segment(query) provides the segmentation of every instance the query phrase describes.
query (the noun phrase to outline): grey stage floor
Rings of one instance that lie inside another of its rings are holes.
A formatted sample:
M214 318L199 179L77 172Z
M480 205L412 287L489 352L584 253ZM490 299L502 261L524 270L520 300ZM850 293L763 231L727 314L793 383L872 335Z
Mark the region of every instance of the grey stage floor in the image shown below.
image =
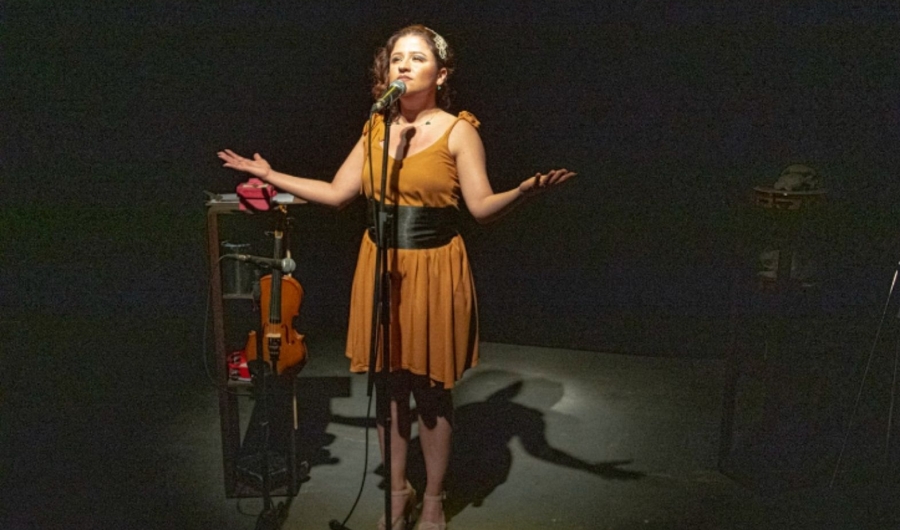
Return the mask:
M778 489L734 477L760 476L766 469L724 474L717 469L726 363L716 359L653 358L487 343L482 346L482 364L468 373L455 391L457 433L447 503L453 529L634 529L896 528L898 519L891 503L899 489L892 483L865 481L844 482L831 489L819 478ZM13 363L18 381L39 381L30 386L14 384L3 393L3 488L0 527L7 529L206 529L253 529L261 504L259 499L227 499L224 490L218 406L214 387L203 384L199 363L176 373L144 361L144 376L123 378L115 376L129 361L110 355L107 365L76 368L62 372L44 369L36 358ZM291 502L283 529L326 529L331 519L343 519L352 505L364 472L368 476L361 500L348 524L349 529L374 528L382 498L374 434L366 441L365 377L346 374L340 340L310 340L311 361L301 376L308 383L320 378L349 378L349 395L324 400L325 422L309 457L310 475ZM734 468L772 465L777 473L777 463L750 459L732 461ZM161 327L152 333L172 333L167 342L177 343L182 329ZM750 430L737 430L734 445L744 444ZM833 452L825 451L819 470L833 462ZM420 481L422 468L413 466L411 476ZM82 350L109 345L82 343Z

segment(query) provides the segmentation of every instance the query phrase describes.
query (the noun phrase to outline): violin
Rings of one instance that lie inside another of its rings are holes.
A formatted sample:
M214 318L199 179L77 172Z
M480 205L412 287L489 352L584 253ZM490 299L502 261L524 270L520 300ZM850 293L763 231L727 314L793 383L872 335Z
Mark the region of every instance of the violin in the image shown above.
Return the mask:
M299 281L277 269L273 269L272 274L260 277L260 302L261 324L264 339L262 343L263 359L269 363L273 357L276 361L276 373L280 373L289 368L306 365L307 351L304 335L299 333L296 328L299 321L299 311L304 295L304 291ZM275 232L275 259L290 258L290 251L282 252L282 242L284 238L284 229L281 225ZM248 360L254 360L258 357L256 331L250 331L248 338L246 350ZM286 207L281 204L280 211L286 219Z

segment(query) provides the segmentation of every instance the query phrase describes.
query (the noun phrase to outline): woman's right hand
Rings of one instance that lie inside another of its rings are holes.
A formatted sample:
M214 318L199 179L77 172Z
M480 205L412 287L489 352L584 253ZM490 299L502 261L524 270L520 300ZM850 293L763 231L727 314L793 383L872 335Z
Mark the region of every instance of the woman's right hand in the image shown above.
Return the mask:
M271 173L271 167L269 163L257 153L254 154L252 159L245 158L235 153L229 149L217 152L218 157L225 162L222 166L248 173L265 181Z

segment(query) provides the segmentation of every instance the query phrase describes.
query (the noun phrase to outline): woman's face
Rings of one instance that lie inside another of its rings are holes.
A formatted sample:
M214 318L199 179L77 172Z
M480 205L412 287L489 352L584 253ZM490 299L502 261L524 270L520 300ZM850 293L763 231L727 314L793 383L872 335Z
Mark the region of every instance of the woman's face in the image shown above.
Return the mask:
M426 40L416 35L408 35L398 39L395 43L389 59L390 68L389 73L389 81L401 80L407 85L407 94L433 90L446 80L446 68L438 68L438 63Z

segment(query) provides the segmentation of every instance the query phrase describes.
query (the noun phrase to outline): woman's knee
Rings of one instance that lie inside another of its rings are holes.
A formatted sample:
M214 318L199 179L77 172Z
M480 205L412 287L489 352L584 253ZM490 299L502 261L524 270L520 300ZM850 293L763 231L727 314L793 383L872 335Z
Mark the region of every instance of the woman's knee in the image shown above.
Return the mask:
M452 426L453 414L452 392L444 388L442 383L432 381L428 378L423 376L413 376L412 392L416 401L416 405L420 420L426 428L433 429L437 424L438 418L445 418Z

